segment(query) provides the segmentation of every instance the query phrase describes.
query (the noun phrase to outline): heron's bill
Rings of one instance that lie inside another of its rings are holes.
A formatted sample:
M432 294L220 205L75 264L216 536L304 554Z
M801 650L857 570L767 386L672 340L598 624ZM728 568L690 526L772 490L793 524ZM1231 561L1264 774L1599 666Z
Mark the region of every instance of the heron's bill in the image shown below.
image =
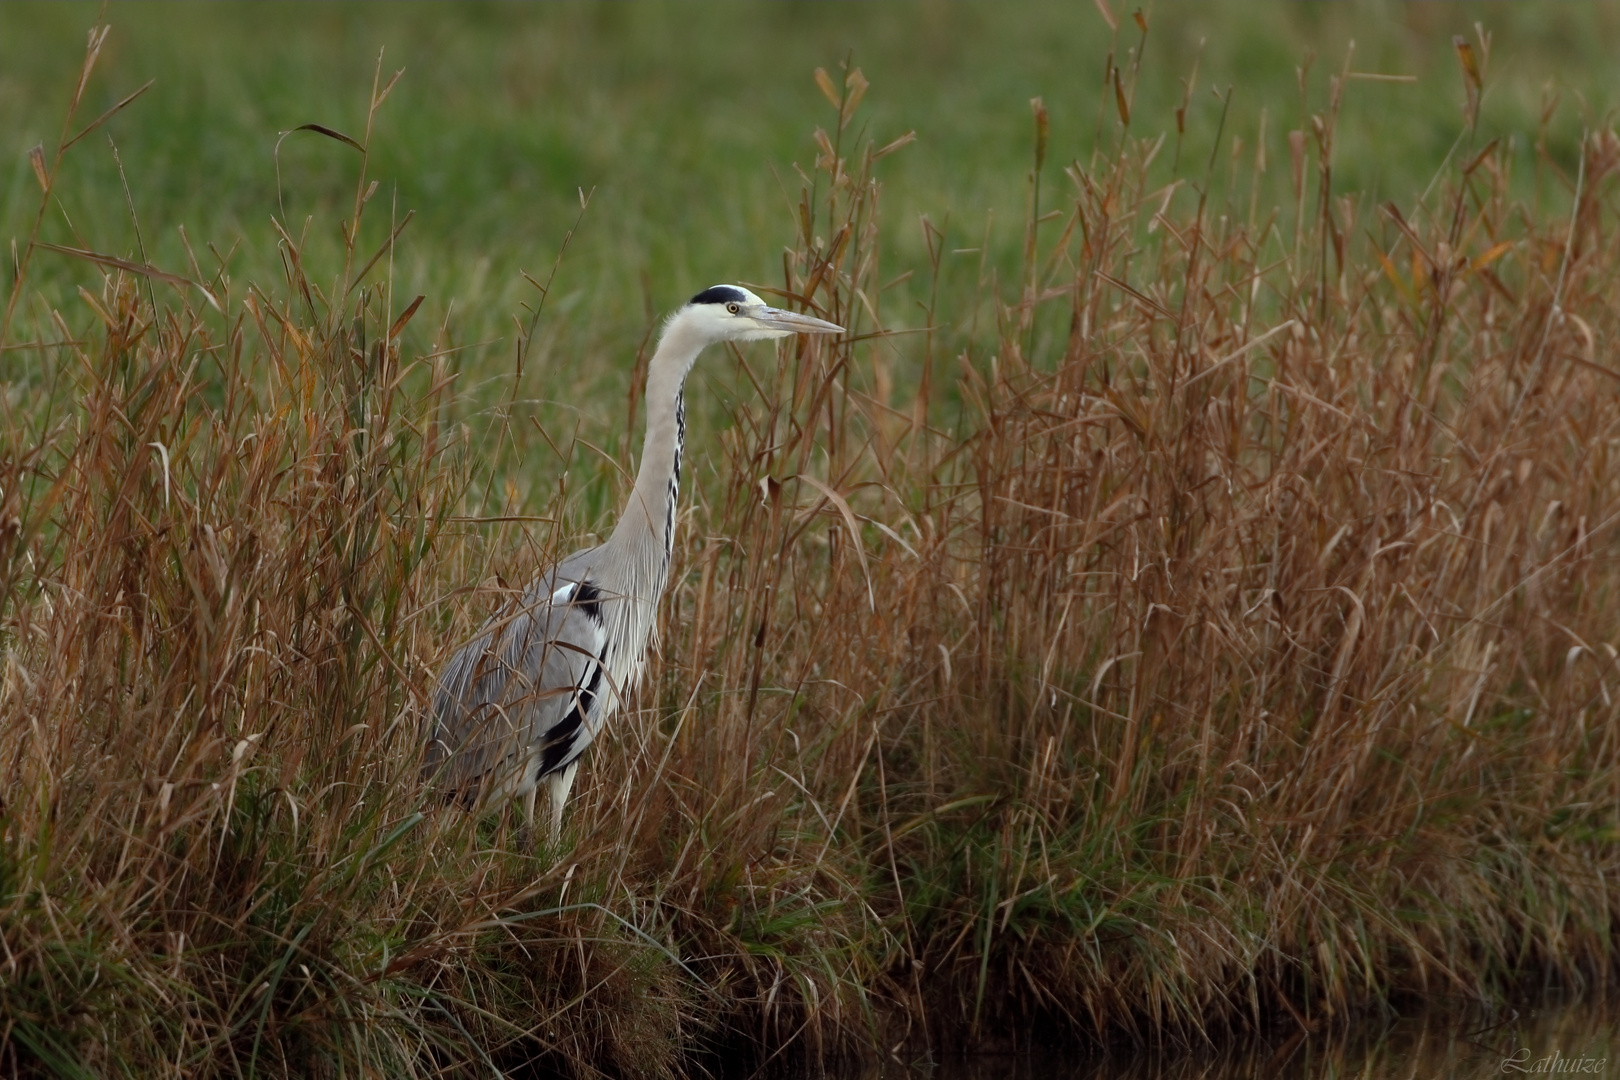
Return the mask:
M844 328L833 323L810 316L772 307L763 307L752 315L755 320L768 328L802 334L819 333L844 333Z

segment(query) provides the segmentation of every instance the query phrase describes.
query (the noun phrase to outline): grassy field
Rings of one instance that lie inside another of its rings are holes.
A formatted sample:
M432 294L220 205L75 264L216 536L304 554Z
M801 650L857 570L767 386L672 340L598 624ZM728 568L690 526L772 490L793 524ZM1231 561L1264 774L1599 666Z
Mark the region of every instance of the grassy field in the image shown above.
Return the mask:
M119 144L151 262L172 268L188 261L176 228L227 253L238 282L280 280L273 213L297 234L312 214L311 257L332 255L356 162L341 146L305 133L282 142L279 199L273 155L278 133L312 121L351 133L361 125L375 60L406 73L377 122L373 173L389 206L417 216L401 238L393 272L402 290L428 296L422 320L437 326L453 301L459 341L511 337L510 314L531 296L518 271L545 272L578 215L578 190L595 191L545 323L569 384L579 356L613 357L604 379L568 396L617 406L622 368L650 321L707 282L778 279L782 246L792 244L799 165L808 169L824 104L809 75L851 55L873 85L861 127L880 144L915 129L918 142L884 166L887 280L925 262L919 214L946 230L948 249L988 247L987 260L959 255L944 267L946 322L967 324L981 266L1015 274L1021 254L1029 147L1028 99L1042 95L1051 116L1052 174L1110 140L1111 93L1102 93L1111 35L1090 4L1030 4L1013 20L991 4L755 6L722 3L691 8L491 5L477 8L268 5L208 10L185 5L124 5L85 108L94 115L149 79L154 88L107 129ZM1412 200L1429 186L1457 137L1462 92L1450 39L1483 19L1498 39L1481 121L1489 134L1515 135L1516 179L1540 195L1532 145L1547 93L1559 94L1548 149L1567 170L1577 135L1615 100L1608 68L1620 21L1607 7L1263 5L1170 5L1155 21L1133 107L1156 132L1169 127L1196 66L1183 159L1204 163L1222 112L1214 91L1233 92L1224 149L1243 143L1212 175L1213 197L1246 213L1262 111L1268 156L1259 203L1268 208L1292 194L1286 135L1325 107L1328 75L1339 70L1353 41L1355 70L1417 76L1416 84L1355 81L1344 96L1335 165L1338 185L1374 200ZM92 4L7 4L0 14L0 125L12 149L0 216L4 236L26 236L37 193L22 150L55 140ZM131 254L137 245L110 149L99 132L63 178L44 238ZM95 277L88 268L53 259L33 271L36 284L60 300ZM916 327L921 289L909 282L888 293L890 320ZM482 377L510 374L510 341L463 358ZM374 205L368 241L381 239L390 215ZM1155 176L1168 179L1175 151L1165 150ZM1314 54L1302 96L1296 69Z
M1498 1001L1550 980L1589 986L1614 974L1620 859L1619 565L1620 150L1605 67L1619 37L1613 8L1160 6L1139 25L1088 6L728 7L119 7L88 79L77 81L88 7L0 7L0 125L16 146L0 217L17 250L7 298L0 477L0 1060L10 1072L73 1074L475 1075L539 1065L577 1075L679 1074L719 1051L917 1055L1041 1038L1194 1042L1241 1030L1316 1030L1418 1000ZM695 461L659 653L637 705L590 754L560 848L527 850L505 820L448 813L418 782L422 710L438 664L540 564L604 529L628 484L648 335L660 313L717 279L775 285L853 329L847 340L706 356L693 387ZM60 156L67 138L151 77L154 88ZM366 152L310 131L278 133L308 122L347 132ZM578 221L531 338L531 311Z

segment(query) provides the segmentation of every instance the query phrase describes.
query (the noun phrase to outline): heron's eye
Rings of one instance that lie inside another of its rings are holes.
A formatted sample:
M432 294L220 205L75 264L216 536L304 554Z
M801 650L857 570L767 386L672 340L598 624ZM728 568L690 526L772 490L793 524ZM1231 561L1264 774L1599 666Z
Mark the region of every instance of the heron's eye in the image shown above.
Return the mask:
M725 305L728 312L734 315L739 313L741 309L740 305L735 302L730 302Z

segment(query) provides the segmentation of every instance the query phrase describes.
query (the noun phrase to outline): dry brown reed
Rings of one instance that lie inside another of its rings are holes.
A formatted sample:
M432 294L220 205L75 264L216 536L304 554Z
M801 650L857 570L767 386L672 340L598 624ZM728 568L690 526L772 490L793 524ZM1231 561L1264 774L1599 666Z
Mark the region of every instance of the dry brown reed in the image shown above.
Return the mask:
M388 255L356 249L369 184L362 168L342 269L320 280L289 235L280 290L240 289L221 271L172 274L105 256L90 342L54 312L14 346L49 369L50 401L8 400L1 466L4 672L0 696L0 1060L10 1072L329 1075L479 1073L536 1062L582 1075L670 1075L717 1046L830 1052L1040 1037L1199 1038L1225 1029L1319 1025L1414 994L1475 1000L1548 977L1579 983L1612 973L1620 864L1616 524L1620 514L1616 200L1620 138L1591 132L1566 183L1568 216L1514 203L1502 144L1461 155L1422 204L1374 206L1331 187L1333 109L1293 136L1297 204L1259 215L1212 202L1209 172L1164 178L1161 139L1132 134L1127 80L1110 71L1117 140L1044 194L1033 182L1023 272L955 299L961 330L930 301L926 333L885 331L877 149L853 137L863 77L820 77L838 112L807 185L781 292L853 328L841 343L734 354L742 401L695 485L649 687L590 759L561 850L523 851L502 817L476 822L441 808L416 782L422 708L437 665L499 600L508 580L573 539L534 522L479 520L478 463L457 414L454 352L390 292ZM946 235L924 221L937 287ZM1037 103L1036 179L1045 167L1045 118Z

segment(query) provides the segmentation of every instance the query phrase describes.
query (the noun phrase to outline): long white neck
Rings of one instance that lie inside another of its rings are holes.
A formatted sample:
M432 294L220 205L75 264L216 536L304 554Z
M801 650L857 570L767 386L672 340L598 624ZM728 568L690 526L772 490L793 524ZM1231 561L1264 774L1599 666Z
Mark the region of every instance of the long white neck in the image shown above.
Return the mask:
M637 579L626 583L639 598L655 601L664 589L673 544L684 434L683 387L686 378L699 352L708 342L696 326L678 317L666 329L650 361L646 391L646 431L639 470L630 498L608 542Z

